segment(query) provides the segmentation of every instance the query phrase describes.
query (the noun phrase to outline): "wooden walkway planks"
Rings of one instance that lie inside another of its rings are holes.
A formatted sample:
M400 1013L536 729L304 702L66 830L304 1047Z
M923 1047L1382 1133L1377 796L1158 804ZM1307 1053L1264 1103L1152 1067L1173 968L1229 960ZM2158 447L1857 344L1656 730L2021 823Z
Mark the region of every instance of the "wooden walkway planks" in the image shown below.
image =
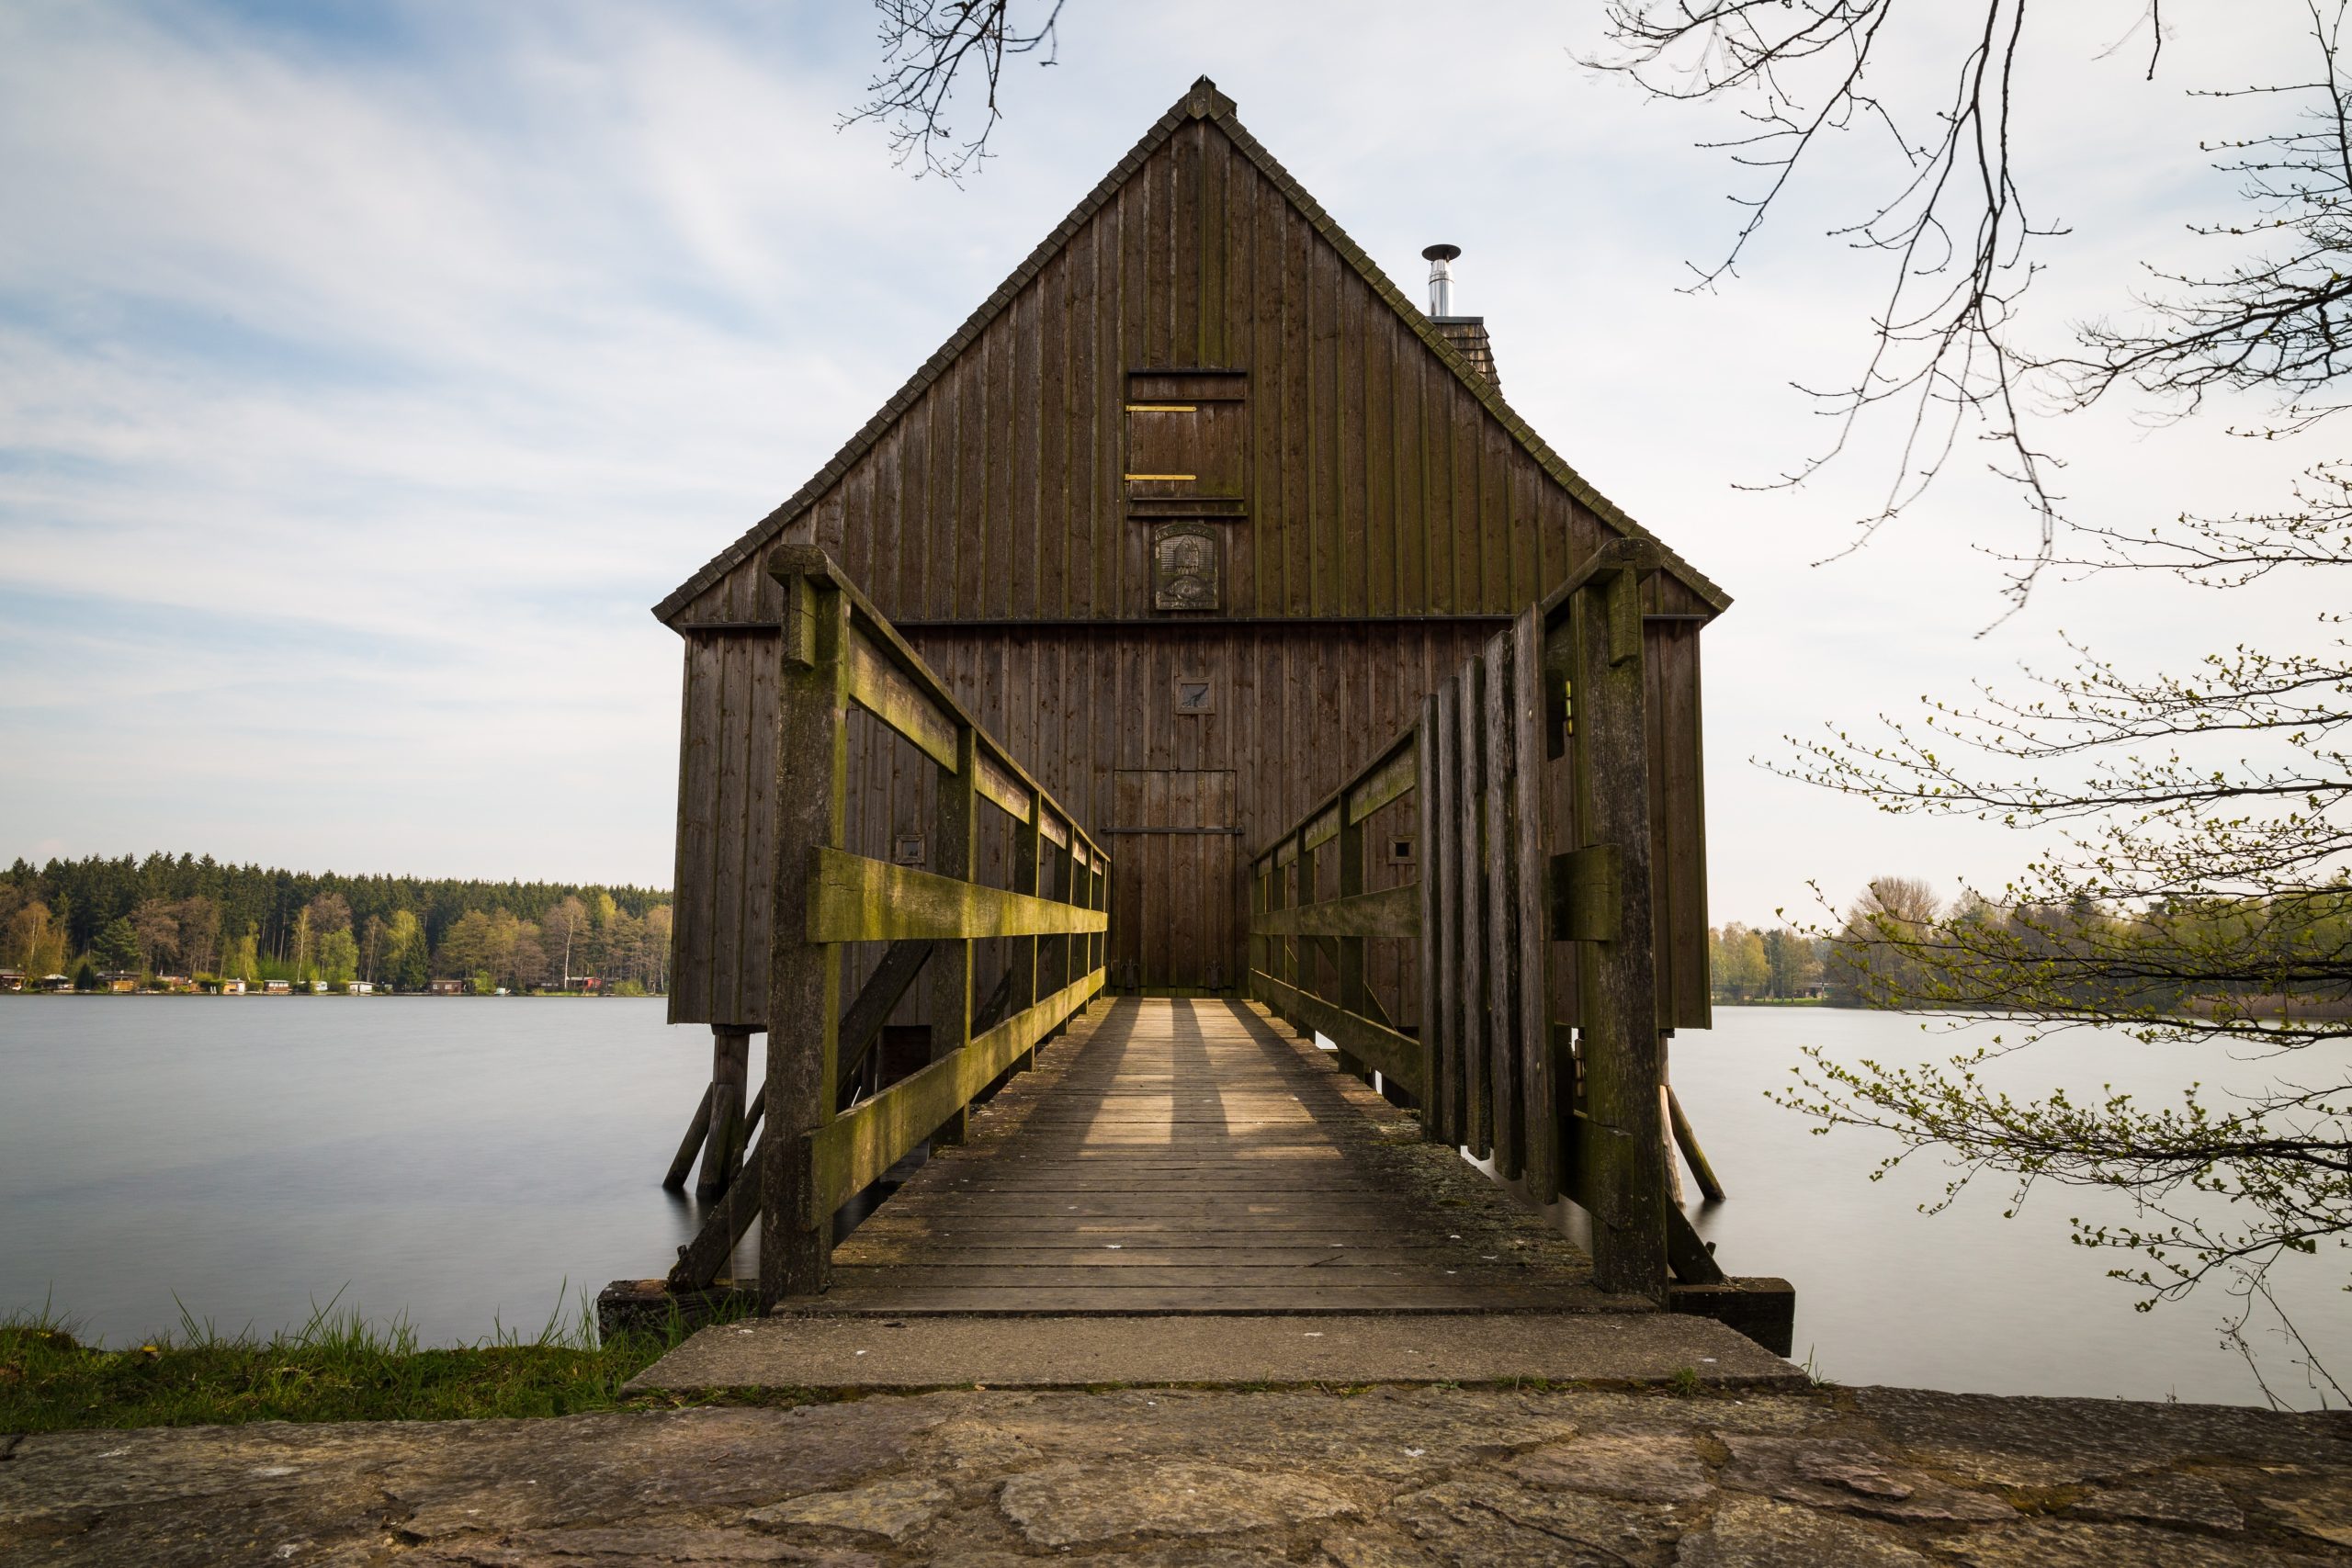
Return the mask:
M966 1146L942 1150L835 1251L832 1290L814 1310L831 1313L1379 1313L1600 1310L1626 1304L1592 1292L1584 1257L1452 1152L1419 1143L1415 1123L1253 1006L1225 999L1125 999L1092 1010L979 1114Z

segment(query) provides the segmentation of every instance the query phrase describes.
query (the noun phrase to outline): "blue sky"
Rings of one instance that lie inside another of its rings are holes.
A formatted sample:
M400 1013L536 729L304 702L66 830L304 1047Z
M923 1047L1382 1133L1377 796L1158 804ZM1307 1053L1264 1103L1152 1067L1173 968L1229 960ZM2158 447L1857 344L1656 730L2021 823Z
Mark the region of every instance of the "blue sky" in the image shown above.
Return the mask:
M1868 550L1821 568L1888 476L1883 444L1795 492L1750 492L1819 435L1792 383L1851 375L1876 275L1822 232L1855 214L1866 159L1808 180L1731 288L1696 298L1677 288L1730 233L1724 158L1690 144L1723 122L1647 103L1570 58L1591 40L1585 7L1352 6L1159 7L1070 0L1058 68L1012 67L997 158L964 189L894 170L876 128L833 129L876 66L872 21L860 6L117 6L29 2L0 12L0 855L190 850L311 868L667 882L673 799L677 649L646 607L800 484L1200 73L1216 76L1247 122L1411 295L1430 240L1461 243L1460 308L1487 316L1511 400L1588 477L1738 597L1708 638L1709 792L1715 916L1758 920L1816 878L1840 898L1879 872L2002 880L2024 847L1998 829L1897 823L1753 767L1803 735L2061 655L2062 627L2129 661L2174 663L2249 635L2293 643L2318 606L2307 583L2220 597L2144 584L2054 584L1991 637L2000 568L1974 547L2025 544L2030 523L1968 454L1929 504ZM2227 211L2227 189L2194 152L2233 111L2182 94L2269 76L2297 51L2293 8L2262 0L2236 26L2188 18L2154 86L2136 51L2099 58L2143 7L2119 0L2049 20L2021 138L2039 211L2071 223L2034 302L2047 325L2125 305L2141 258L2195 258L2186 222ZM2329 438L2254 446L2221 434L2231 410L2157 429L2120 405L2055 428L2077 514L2108 523L2274 502Z

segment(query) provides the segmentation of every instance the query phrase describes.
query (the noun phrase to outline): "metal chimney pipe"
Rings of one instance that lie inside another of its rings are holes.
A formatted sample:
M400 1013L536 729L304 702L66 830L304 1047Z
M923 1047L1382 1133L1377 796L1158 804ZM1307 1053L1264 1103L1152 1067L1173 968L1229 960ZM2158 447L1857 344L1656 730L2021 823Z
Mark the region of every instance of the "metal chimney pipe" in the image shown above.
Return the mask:
M1459 246L1448 243L1437 243L1425 248L1421 254L1430 264L1429 281L1430 305L1430 313L1434 319L1452 316L1452 280L1449 263L1462 254Z

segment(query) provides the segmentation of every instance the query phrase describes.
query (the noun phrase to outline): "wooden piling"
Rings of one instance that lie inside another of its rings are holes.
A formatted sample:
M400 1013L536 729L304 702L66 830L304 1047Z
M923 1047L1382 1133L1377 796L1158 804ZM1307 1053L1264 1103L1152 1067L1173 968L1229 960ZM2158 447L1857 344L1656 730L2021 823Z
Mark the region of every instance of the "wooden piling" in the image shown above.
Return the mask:
M761 1237L760 1297L763 1305L822 1292L830 1275L831 1224L811 1224L806 1215L815 1190L809 1137L831 1121L835 1104L841 979L839 953L832 945L811 939L808 915L821 850L839 849L845 840L849 690L849 605L840 588L827 581L788 570L779 572L786 601L777 698L775 867L772 912L766 1121L759 1178Z

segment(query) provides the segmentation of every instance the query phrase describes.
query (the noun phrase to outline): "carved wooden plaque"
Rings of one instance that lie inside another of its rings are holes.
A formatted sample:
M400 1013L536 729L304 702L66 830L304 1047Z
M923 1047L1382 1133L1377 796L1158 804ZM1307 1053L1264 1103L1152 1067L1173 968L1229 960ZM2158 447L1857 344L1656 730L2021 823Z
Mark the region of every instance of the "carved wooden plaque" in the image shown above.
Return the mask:
M1175 523L1154 525L1152 545L1154 607L1164 610L1194 611L1217 610L1220 606L1219 538L1214 527L1204 524Z

